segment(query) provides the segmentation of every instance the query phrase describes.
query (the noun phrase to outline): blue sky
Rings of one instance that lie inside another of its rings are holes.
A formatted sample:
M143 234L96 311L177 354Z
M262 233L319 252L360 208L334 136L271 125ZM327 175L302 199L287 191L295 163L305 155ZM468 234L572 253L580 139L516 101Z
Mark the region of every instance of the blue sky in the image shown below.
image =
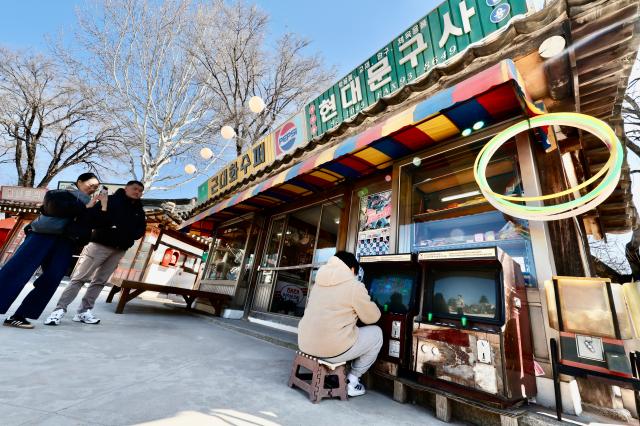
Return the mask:
M328 66L335 66L339 78L356 66L441 2L441 0L401 0L394 2L383 0L327 0L315 3L304 3L298 0L257 0L257 4L271 16L271 36L275 39L279 35L288 31L297 33L313 41L310 52L321 52ZM0 44L11 48L41 51L47 51L46 36L61 33L70 40L76 26L75 10L85 2L77 0L22 0L3 3L0 18ZM191 197L197 195L197 185L206 178L202 177L193 182L173 191L149 194L154 197ZM0 184L15 184L15 174L3 167L0 171ZM68 170L57 178L71 181L80 170ZM115 177L106 180L119 180ZM318 93L324 89L319 87ZM56 185L56 179L51 187Z

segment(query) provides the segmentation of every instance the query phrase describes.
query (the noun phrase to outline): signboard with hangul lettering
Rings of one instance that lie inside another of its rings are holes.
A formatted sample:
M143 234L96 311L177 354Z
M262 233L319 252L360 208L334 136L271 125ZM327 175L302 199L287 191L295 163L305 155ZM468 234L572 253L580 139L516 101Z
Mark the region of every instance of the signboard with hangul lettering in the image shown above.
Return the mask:
M199 200L204 201L200 197L204 195L204 185L207 184L208 192L207 198L214 197L219 193L261 170L275 161L274 133L269 135L253 145L247 150L243 152L240 156L228 163L204 184L199 187Z
M512 17L527 14L527 0L450 0L443 3L414 24L306 106L305 111L309 139L318 137L343 122L349 119L381 98L387 96L453 58L468 47L508 24Z
M261 141L256 143L198 187L198 201L202 202L215 196L288 154L343 122L352 118L364 109L372 105L381 98L390 95L415 80L429 73L437 66L447 62L470 46L507 25L513 17L528 13L527 0L448 0L423 17L332 86Z
M0 200L30 203L42 203L47 189L45 188L37 188L14 186L0 186Z

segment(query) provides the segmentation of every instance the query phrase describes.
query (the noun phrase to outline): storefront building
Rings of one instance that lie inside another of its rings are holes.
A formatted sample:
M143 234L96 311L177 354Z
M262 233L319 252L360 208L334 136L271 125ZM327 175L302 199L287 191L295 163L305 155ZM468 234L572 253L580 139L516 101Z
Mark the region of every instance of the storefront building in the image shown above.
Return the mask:
M538 397L550 399L546 379L550 374L548 314L542 286L554 275L587 276L593 274L586 235L600 238L607 233L627 232L636 226L636 211L631 201L629 171L625 168L616 192L598 209L580 217L550 223L520 220L497 211L482 197L471 170L479 151L489 139L512 124L546 112L577 111L605 120L624 138L620 113L622 98L638 46L638 1L557 1L537 12L523 0L465 0L441 4L287 121L199 187L199 203L180 225L185 231L215 238L198 288L234 296L232 307L248 320L295 332L317 270L337 250L350 250L360 256L499 247L519 265L525 277L532 326L534 358L546 375L538 378ZM504 195L541 195L560 191L596 173L608 157L598 140L566 128L548 128L518 135L495 155L486 174L493 190Z
M11 186L2 186L0 189L0 213L3 213L6 219L4 221L7 225L4 229L0 229L0 266L4 265L22 243L25 237L24 228L39 215L39 209L42 204L46 190L42 188L30 188Z

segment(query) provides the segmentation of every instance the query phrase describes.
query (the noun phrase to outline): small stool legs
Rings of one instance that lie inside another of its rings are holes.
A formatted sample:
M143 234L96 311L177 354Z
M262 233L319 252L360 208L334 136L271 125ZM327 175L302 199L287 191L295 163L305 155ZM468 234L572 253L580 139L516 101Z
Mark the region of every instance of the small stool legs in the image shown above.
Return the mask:
M290 388L295 386L301 389L307 393L311 402L318 403L321 399L326 398L340 397L341 400L348 400L347 389L345 364L330 364L319 360L304 353L298 352L294 360L288 384ZM327 388L325 384L326 378L330 376L337 376L338 388ZM300 367L307 369L311 373L300 373Z

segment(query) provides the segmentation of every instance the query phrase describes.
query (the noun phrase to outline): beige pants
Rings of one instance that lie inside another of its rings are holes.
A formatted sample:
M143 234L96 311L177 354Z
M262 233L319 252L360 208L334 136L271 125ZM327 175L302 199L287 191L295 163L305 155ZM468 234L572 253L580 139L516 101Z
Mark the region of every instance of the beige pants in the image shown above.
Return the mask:
M326 361L333 363L347 362L351 360L351 369L350 373L360 378L374 363L383 344L383 335L380 327L373 325L369 326L359 327L358 337L354 345L344 353L332 358L322 358Z
M118 249L92 242L85 246L75 267L72 274L70 283L62 294L57 304L56 309L62 309L66 312L69 304L75 299L83 285L90 280L90 285L83 298L78 313L84 312L93 308L96 300L110 277L117 267L121 258L125 255L125 250Z

